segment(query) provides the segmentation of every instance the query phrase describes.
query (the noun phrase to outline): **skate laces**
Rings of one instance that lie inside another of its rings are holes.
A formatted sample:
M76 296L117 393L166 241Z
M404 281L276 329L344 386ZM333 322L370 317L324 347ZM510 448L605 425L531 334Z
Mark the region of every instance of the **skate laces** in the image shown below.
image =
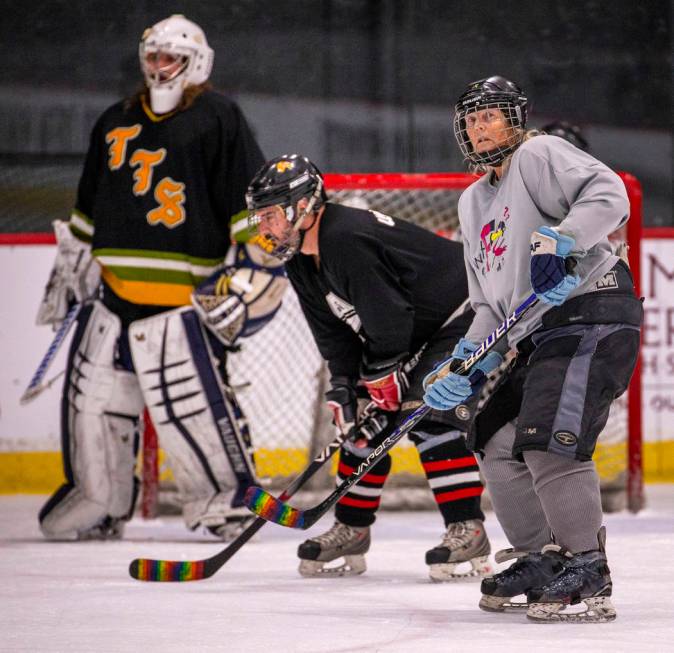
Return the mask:
M473 531L478 527L474 527L474 522L465 521L463 522L456 522L448 525L446 533L444 534L441 546L447 547L452 550L467 546L472 540L474 535Z
M566 564L562 572L545 585L545 590L549 592L561 591L565 592L572 588L580 588L587 582L593 582L589 579L603 576L604 565L598 567L597 562L605 563L605 558L603 559L596 557L589 559L577 555L570 559Z
M500 555L507 551L511 552L509 556L497 560L501 563L504 559L517 558L515 562L509 567L503 571L497 574L494 578L498 578L502 582L508 582L529 576L532 571L532 566L539 567L542 560L542 553L534 553L518 552L511 549L499 552Z
M339 522L335 522L331 528L325 533L312 538L311 539L322 545L326 545L330 546L335 545L341 545L348 542L358 535L360 529L355 528Z

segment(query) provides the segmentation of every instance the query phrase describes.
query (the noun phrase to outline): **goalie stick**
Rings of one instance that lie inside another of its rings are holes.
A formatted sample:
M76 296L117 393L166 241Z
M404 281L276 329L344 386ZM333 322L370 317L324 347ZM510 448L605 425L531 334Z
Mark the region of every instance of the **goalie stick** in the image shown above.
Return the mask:
M287 527L305 530L315 523L343 496L385 456L392 447L401 439L432 409L428 405L423 404L412 413L367 457L351 475L347 478L325 499L314 507L304 510L297 509L286 503L283 495L277 498L259 487L251 486L248 490L244 501L251 511L262 518ZM484 358L493 347L522 317L527 311L538 303L537 295L531 294L513 313L496 328L465 361L447 360L436 372L438 379L446 376L450 371L466 375L474 365Z
M59 327L51 343L26 389L19 400L22 405L29 403L43 391L48 388L51 384L59 375L46 384L42 382L49 368L71 328L78 316L82 305L81 303L75 303L69 309L63 321Z
M129 573L134 579L142 581L177 582L200 580L211 577L251 539L268 521L259 516L227 546L217 554L209 558L193 561L180 561L160 560L144 558L134 559L129 565ZM348 438L348 435L339 434L313 459L309 465L288 487L280 496L281 500L286 500L293 496L333 455Z

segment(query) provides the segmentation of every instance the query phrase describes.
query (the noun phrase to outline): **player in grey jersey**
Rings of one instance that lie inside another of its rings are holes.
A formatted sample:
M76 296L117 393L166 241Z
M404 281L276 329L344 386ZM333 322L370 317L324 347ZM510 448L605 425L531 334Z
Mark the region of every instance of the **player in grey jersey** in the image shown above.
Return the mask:
M523 608L533 621L609 621L617 616L610 600L612 586L605 553L599 483L592 457L598 435L606 423L611 401L625 391L637 360L642 312L627 265L612 253L607 236L626 222L630 210L622 180L593 157L560 138L526 132L527 98L516 84L497 76L471 83L456 104L454 128L459 147L470 162L486 173L461 195L459 209L470 298L476 317L452 356L463 358L534 291L540 302L513 328L499 353L490 354L468 378L452 374L440 380L427 376L425 401L435 409L451 409L473 395L509 347L518 355L475 421L469 436L469 447L476 452L498 518L513 548L497 556L497 560L517 559L510 568L482 582L480 607L494 612ZM513 596L527 594L527 603L514 603ZM583 602L580 612L567 606Z

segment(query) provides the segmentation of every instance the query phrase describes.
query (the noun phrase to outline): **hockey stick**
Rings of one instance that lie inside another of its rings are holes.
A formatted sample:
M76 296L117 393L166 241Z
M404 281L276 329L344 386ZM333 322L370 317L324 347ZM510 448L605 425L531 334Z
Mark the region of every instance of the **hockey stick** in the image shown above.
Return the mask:
M350 476L343 481L329 496L313 508L302 510L293 507L286 503L283 497L277 498L259 487L251 486L246 493L245 502L251 511L264 519L287 527L305 530L313 525L319 519L387 454L389 450L413 428L431 409L428 405L422 404L369 455ZM438 379L444 377L451 371L464 375L490 351L493 347L522 317L528 310L538 303L536 295L532 294L504 321L481 344L466 360L460 362L450 359L436 371Z
M49 387L56 377L46 384L41 382L45 375L80 312L82 305L81 303L74 303L68 311L63 321L59 327L48 349L19 401L23 405L28 403Z
M129 573L134 579L144 581L177 582L200 580L211 577L251 539L267 522L264 518L258 517L227 546L217 554L209 558L195 561L179 561L159 560L143 558L133 560L129 567ZM340 434L332 441L313 459L309 465L288 487L280 496L281 500L286 500L293 496L333 455L348 437Z

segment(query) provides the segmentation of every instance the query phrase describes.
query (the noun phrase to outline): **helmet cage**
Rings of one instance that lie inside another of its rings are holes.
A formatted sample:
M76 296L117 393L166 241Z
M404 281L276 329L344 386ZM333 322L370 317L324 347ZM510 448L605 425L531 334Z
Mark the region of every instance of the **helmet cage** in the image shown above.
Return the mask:
M523 140L526 117L525 112L519 104L514 103L510 97L494 97L498 94L491 93L486 96L473 97L457 103L453 124L455 138L464 157L471 162L480 166L497 166L513 153ZM497 109L503 114L507 126L504 130L501 144L490 150L483 152L476 152L466 130L466 118L469 114L491 108Z
M178 48L160 48L151 46L144 49L141 61L141 67L146 83L148 87L157 87L174 81L177 77L185 72L190 62L190 54L177 52ZM154 54L169 54L174 61L161 67L148 64L149 55ZM171 72L170 70L176 62L180 62L180 66Z

